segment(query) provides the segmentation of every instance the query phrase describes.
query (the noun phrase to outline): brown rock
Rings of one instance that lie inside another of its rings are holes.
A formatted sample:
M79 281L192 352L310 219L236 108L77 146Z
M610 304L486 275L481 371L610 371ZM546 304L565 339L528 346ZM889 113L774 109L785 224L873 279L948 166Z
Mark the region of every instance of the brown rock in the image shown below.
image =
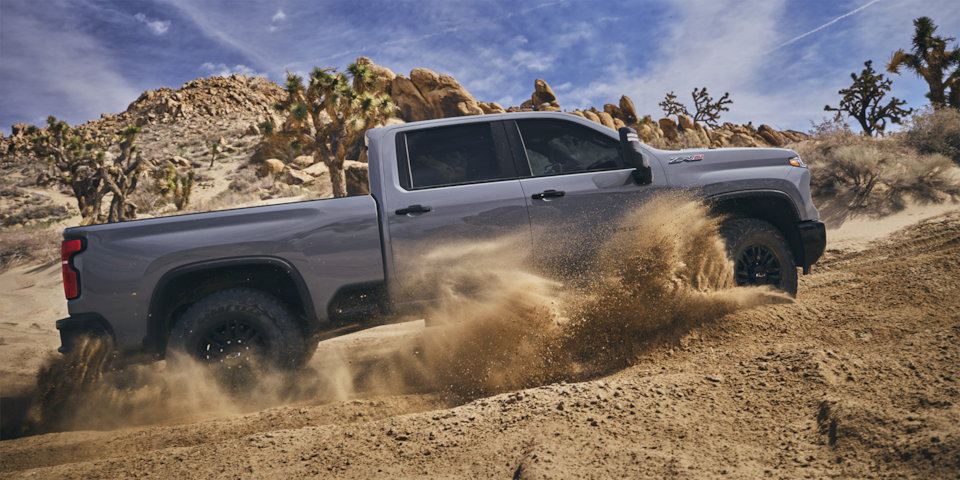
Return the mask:
M582 112L578 110L574 110L576 111L568 112L566 112L577 116L578 116L582 118L586 118Z
M535 79L535 91L532 95L533 105L540 105L547 103L555 102L557 99L552 89L547 82L541 79Z
M536 111L547 111L560 112L561 108L558 106L551 103L545 103L540 105L535 108Z
M616 127L612 116L605 112L597 111L596 114L601 119L601 124L610 128L616 130Z
M523 102L520 106L520 108L531 108L531 110L534 106L534 100L530 99Z
M413 82L402 75L397 75L394 79L391 86L391 95L399 110L399 115L404 121L409 122L420 121L434 118L428 108L426 100Z
M365 195L370 194L369 183L368 164L352 161L345 161L344 168L348 196Z
M307 155L303 155L295 158L291 163L296 166L302 169L310 166L314 164L314 160L313 156Z
M251 124L246 131L246 135L260 136L261 133L258 125L255 124Z
M302 171L287 169L284 178L285 183L289 185L307 185L315 181L314 177Z
M693 123L689 117L680 113L678 116L678 124L682 131L694 130L695 128Z
M410 79L417 88L422 94L436 90L440 85L440 80L439 75L431 70L422 68L416 68L411 71Z
M756 132L770 145L777 147L785 145L787 142L783 135L779 132L766 125L761 125Z
M624 122L630 125L639 123L639 118L632 100L625 95L620 98L619 107L623 115Z
M183 157L179 156L173 156L170 160L172 163L178 167L188 167L192 164L188 160Z
M614 126L615 124L615 129L619 130L619 128L624 127L627 125L619 118L613 118Z
M261 164L260 171L261 176L266 177L281 172L284 168L285 164L281 161L277 159L267 159Z
M589 111L583 111L583 116L589 120L593 121L599 124L603 124L600 118L595 112L587 110Z
M751 137L745 134L741 133L734 133L728 140L729 144L734 147L756 147L758 146L755 140Z
M16 124L12 125L12 131L11 136L15 137L19 137L24 133L27 128L27 124L21 122Z
M620 108L616 105L608 103L604 105L604 112L608 113L612 118L616 119L625 120L623 113Z
M640 131L638 132L640 137L643 142L648 142L654 137L653 132L649 125L644 124L640 126Z
M313 177L318 178L324 175L329 175L329 169L327 165L323 162L318 162L308 167L303 169L302 172L309 174Z
M664 137L671 141L677 141L679 134L678 129L676 123L672 119L668 118L663 118L658 121L661 130Z
M379 91L387 92L391 92L392 88L392 83L396 75L388 68L374 64L372 60L366 57L358 57L356 63L367 66L377 78Z

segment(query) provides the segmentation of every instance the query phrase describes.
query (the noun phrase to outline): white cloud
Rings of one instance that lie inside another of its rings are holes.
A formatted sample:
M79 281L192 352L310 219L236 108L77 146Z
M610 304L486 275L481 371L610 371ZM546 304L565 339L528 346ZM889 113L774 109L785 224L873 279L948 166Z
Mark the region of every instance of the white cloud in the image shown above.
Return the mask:
M276 14L272 17L272 22L281 22L285 20L286 16L282 10L278 10Z
M211 62L206 62L200 66L200 70L208 73L208 76L228 76L234 73L240 75L257 76L266 78L269 75L265 72L257 72L253 69L241 64L239 64L231 68L224 63L214 64Z
M145 24L148 29L155 35L163 35L168 31L171 24L169 20L164 21L158 20L152 20L142 13L138 13L133 17L137 22Z

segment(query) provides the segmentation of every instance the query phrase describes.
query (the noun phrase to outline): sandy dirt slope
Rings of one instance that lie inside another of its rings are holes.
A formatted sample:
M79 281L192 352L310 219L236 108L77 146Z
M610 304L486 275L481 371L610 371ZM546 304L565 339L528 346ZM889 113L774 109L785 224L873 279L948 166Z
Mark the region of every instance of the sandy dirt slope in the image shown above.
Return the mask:
M113 431L64 431L0 442L0 469L4 478L297 478L319 475L342 478L609 478L613 477L744 478L897 478L956 478L960 466L960 211L954 210L869 243L861 238L829 251L810 275L802 277L797 303L764 306L731 314L699 327L667 333L642 353L634 365L608 376L581 383L558 383L466 401L429 392L384 395L371 388L353 392L354 398L306 397L281 407L234 406L232 413L213 411L210 418L185 414ZM45 303L47 296L13 298L33 289L61 297L52 270L15 270L2 275L4 310L20 308L27 324L3 325L3 396L10 399L8 377L29 374L39 363L29 350L56 347L56 338L37 320L56 317L56 302ZM422 323L415 322L324 342L312 366L321 370L328 359L376 364L379 353L422 333ZM36 278L36 285L18 290L19 278Z

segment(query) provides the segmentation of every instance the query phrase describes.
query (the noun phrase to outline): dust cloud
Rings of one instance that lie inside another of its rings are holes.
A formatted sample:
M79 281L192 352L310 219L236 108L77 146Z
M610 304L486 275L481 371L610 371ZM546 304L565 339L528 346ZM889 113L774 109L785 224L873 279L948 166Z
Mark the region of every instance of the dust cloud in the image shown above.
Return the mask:
M357 361L347 352L323 354L299 373L265 375L263 383L240 393L225 391L204 367L180 360L173 369L163 362L110 371L108 350L98 342L85 342L76 354L51 359L39 373L35 401L23 428L24 434L83 429L111 429L137 425L180 423L251 411L292 402L321 403L363 396L442 392L462 400L560 381L578 381L606 374L628 366L649 349L675 340L684 331L744 308L793 300L768 288L735 288L731 265L718 231L718 223L700 203L678 194L663 194L630 213L621 222L632 227L616 234L590 263L597 266L593 280L586 282L546 278L515 237L436 249L425 261L421 282L442 293L445 299L425 314L428 327L376 358Z

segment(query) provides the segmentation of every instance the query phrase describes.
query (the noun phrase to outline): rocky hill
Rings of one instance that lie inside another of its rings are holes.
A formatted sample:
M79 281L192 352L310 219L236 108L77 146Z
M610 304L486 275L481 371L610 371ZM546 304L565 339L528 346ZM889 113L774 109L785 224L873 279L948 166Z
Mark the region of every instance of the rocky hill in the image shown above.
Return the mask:
M124 112L107 114L74 127L87 133L89 139L108 145L117 144L117 134L134 124L143 130L136 141L142 156L151 164L154 172L172 167L182 176L189 170L197 170L197 186L188 211L216 210L284 198L299 199L330 196L329 174L322 162L292 152L282 158L271 158L258 148L261 139L258 125L269 118L279 124L272 107L287 95L281 86L264 78L235 75L228 76L195 79L176 89L167 87L143 92ZM494 102L479 101L451 76L420 68L413 69L406 77L361 56L357 62L368 66L378 77L382 91L390 94L398 107L398 121L408 122L451 117L530 111L565 111L547 81L536 78L530 100L506 108ZM668 149L704 147L781 147L808 137L800 132L774 130L767 126L725 124L712 130L683 116L652 121L650 115L640 115L630 98L622 95L617 104L609 103L601 108L567 111L613 129L631 125L650 146ZM65 213L77 210L69 191L37 188L36 179L45 165L30 158L26 148L34 137L48 134L49 127L34 128L22 123L13 125L12 135L0 138L0 219L7 225L26 224L63 218ZM160 193L162 181L145 181L133 199L140 215L163 215L177 213L169 199ZM347 165L348 191L352 194L365 194L366 172L363 157ZM117 154L116 145L107 150L108 155Z

